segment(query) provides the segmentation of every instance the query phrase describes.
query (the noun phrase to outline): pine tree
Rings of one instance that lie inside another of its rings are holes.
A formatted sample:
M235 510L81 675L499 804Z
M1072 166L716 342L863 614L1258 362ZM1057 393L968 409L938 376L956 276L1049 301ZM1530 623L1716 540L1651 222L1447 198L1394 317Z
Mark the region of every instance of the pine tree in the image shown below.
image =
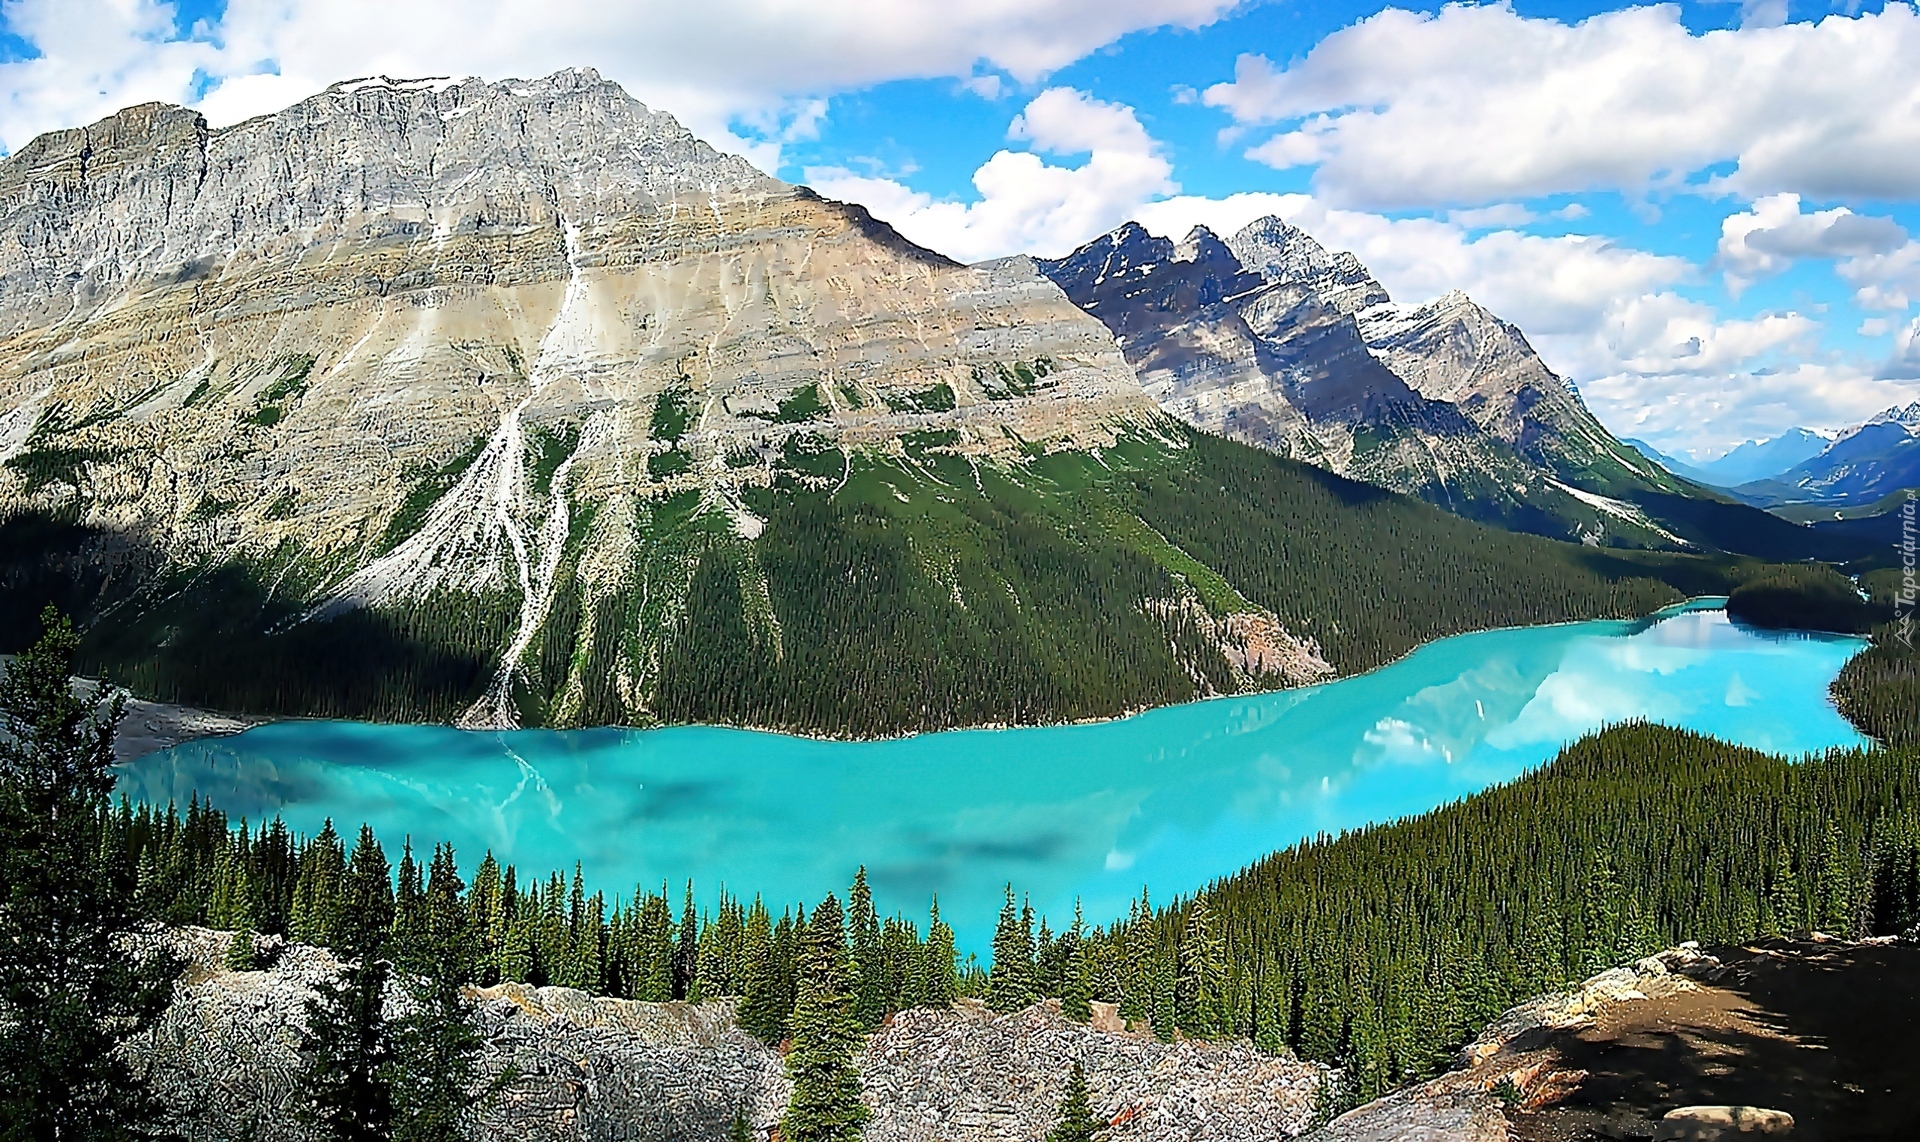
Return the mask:
M1106 1136L1106 1124L1092 1112L1084 1071L1079 1063L1075 1062L1072 1067L1054 1126L1045 1137L1045 1142L1096 1142Z
M168 1002L180 964L167 954L127 955L123 942L147 929L135 905L135 885L123 854L100 860L103 827L111 818L113 740L125 706L116 695L101 706L72 692L79 640L69 621L49 607L40 615L45 632L0 677L0 1013L0 1139L69 1142L140 1137L152 1134L159 1112L143 1077L130 1070L117 1045L151 1026Z
M1215 1037L1227 1032L1221 1009L1224 989L1225 953L1205 900L1201 898L1191 903L1178 950L1178 975L1176 987L1176 1015L1180 1028L1188 1034L1199 1037Z
M472 1021L472 1003L463 992L470 979L472 935L451 845L439 845L434 852L421 905L421 924L413 953L423 970L407 979L415 1009L399 1021L394 1034L394 1056L390 1068L394 1113L393 1142L458 1142L466 1136L473 1108L493 1091L482 1084L477 1061L482 1043Z
M343 924L334 952L344 963L339 979L320 984L308 1004L300 1048L303 1063L302 1102L299 1117L329 1142L385 1142L394 1123L390 1076L395 1044L384 1016L384 999L390 971L385 957L393 915L390 867L370 828L363 826L342 880Z
M917 1002L925 1006L941 1010L951 1007L959 992L959 982L954 932L941 920L937 896L931 903L927 940L920 953L920 979Z
M858 1138L870 1112L861 1100L859 1076L854 1061L863 1039L848 984L848 966L839 901L829 894L809 919L800 951L796 996L791 1019L792 1046L786 1057L786 1067L793 1084L790 1104L781 1124L781 1136L788 1142L850 1142Z
M992 943L993 960L988 974L988 1006L996 1012L1005 1013L1021 1010L1035 1001L1031 908L1017 912L1012 889L1008 884L1004 904Z
M1091 1003L1092 979L1085 939L1084 924L1080 902L1076 900L1073 925L1062 937L1063 953L1061 1000L1061 1013L1067 1018L1079 1022L1089 1022L1092 1017Z
M673 962L673 995L677 999L699 1000L698 981L698 952L699 918L694 902L692 881L688 881L685 889L681 920L677 930L677 940Z
M766 1043L777 1044L785 1037L787 1012L778 975L775 970L772 933L768 914L762 901L757 896L747 915L743 937L743 970L746 976L739 1018L742 1027Z
M873 904L864 866L860 866L850 889L848 904L848 931L852 964L856 973L855 1012L863 1027L876 1028L887 1015L886 973L883 961L880 925Z

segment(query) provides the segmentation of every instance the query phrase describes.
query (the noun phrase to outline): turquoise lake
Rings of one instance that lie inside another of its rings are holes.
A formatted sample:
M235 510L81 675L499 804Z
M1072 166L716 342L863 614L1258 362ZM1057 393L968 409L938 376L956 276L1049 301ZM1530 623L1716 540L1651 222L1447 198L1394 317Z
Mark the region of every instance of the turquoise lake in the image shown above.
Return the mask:
M288 721L149 754L122 767L120 790L138 799L185 802L194 791L235 816L283 818L309 834L330 817L345 834L370 821L394 854L406 834L420 846L451 840L468 870L485 850L535 876L582 861L589 883L615 896L671 882L674 900L687 879L708 903L721 887L779 905L844 892L858 865L866 865L879 907L921 920L934 893L965 951L984 953L1008 881L1059 927L1081 899L1090 923L1121 916L1145 884L1158 900L1189 891L1304 837L1417 813L1523 774L1578 736L1607 724L1642 717L1787 755L1866 743L1829 703L1826 687L1862 639L1770 633L1739 627L1705 599L1644 620L1498 630L1441 640L1369 674L1300 690L1198 702L1091 725L950 732L876 742L833 742L714 727L627 730L472 732L443 727Z

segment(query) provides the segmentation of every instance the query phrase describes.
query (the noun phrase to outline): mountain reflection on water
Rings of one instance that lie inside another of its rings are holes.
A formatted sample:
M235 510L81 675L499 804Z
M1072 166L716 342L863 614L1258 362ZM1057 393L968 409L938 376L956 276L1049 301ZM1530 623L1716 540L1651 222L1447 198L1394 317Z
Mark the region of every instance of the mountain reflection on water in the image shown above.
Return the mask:
M1862 639L1751 631L1698 602L1640 622L1594 622L1486 632L1438 641L1381 670L1313 688L1187 704L1093 725L948 732L879 742L834 742L715 727L494 732L340 722L283 722L150 754L123 767L120 790L138 799L185 804L191 793L254 822L277 813L308 834L330 817L344 833L370 821L390 848L451 840L469 870L487 848L526 877L583 864L589 882L613 895L694 881L697 898L712 903L721 887L780 906L841 891L864 863L881 910L921 918L935 893L964 950L984 953L1008 882L1060 927L1080 898L1090 923L1119 917L1145 884L1158 900L1189 891L1304 837L1417 813L1514 777L1548 759L1563 743L1607 724L1642 717L1786 755L1866 743L1829 703L1826 687Z

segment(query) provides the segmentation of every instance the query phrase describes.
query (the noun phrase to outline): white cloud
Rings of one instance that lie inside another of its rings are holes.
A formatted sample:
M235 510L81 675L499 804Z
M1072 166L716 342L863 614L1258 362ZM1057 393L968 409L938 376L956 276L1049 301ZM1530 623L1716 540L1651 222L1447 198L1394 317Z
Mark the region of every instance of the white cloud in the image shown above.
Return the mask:
M1523 226L1536 220L1537 216L1525 206L1515 203L1500 203L1485 207L1452 211L1447 214L1448 221L1468 229Z
M1888 254L1906 242L1906 231L1890 218L1862 215L1843 207L1803 214L1798 194L1784 193L1758 198L1749 209L1724 218L1718 252L1730 292L1736 295L1754 280L1782 272L1798 259Z
M173 7L155 0L9 0L5 16L14 32L34 44L41 57L0 65L0 143L15 149L43 130L80 125L139 100L190 101L196 68L222 84L203 103L216 125L283 107L340 79L369 75L536 76L571 66L594 66L648 104L670 111L715 144L739 146L726 129L733 119L774 113L784 125L807 100L895 79L951 77L972 82L979 64L1029 83L1132 31L1161 26L1199 27L1220 17L1235 0L848 0L810 5L771 0L644 1L618 4L576 0L230 0L221 19L200 42L173 41Z
M1130 107L1100 101L1072 88L1049 88L1031 101L1009 126L1008 138L1029 143L1033 151L1000 150L975 171L972 181L980 196L977 202L938 201L895 180L864 176L839 168L808 169L807 182L825 196L860 202L911 240L966 262L1020 252L1057 256L1128 219L1145 200L1177 191L1170 164ZM1077 166L1053 165L1040 155L1088 157Z
M1920 240L1913 240L1900 247L1883 254L1861 256L1841 263L1837 268L1840 275L1856 287L1853 301L1863 308L1877 310L1905 310L1914 296L1920 296Z
M1278 123L1282 129L1248 154L1280 168L1314 165L1316 194L1340 205L1390 207L1483 202L1600 188L1636 193L1684 182L1715 164L1734 163L1734 172L1709 184L1752 196L1790 190L1818 199L1920 195L1920 19L1909 4L1887 3L1882 11L1809 23L1691 33L1674 5L1622 9L1574 24L1522 16L1506 5L1448 5L1435 15L1388 9L1324 39L1299 61L1283 68L1256 54L1239 58L1234 81L1209 88L1204 97L1244 125Z
M1599 417L1618 434L1644 438L1662 449L1710 454L1740 440L1770 437L1791 426L1833 430L1855 424L1889 406L1920 399L1920 386L1874 379L1872 371L1851 364L1803 361L1772 370L1751 370L1706 376L1622 373L1596 378L1582 385L1582 393Z
M1895 348L1892 355L1876 374L1879 379L1888 380L1920 381L1920 318L1916 318L1895 338Z

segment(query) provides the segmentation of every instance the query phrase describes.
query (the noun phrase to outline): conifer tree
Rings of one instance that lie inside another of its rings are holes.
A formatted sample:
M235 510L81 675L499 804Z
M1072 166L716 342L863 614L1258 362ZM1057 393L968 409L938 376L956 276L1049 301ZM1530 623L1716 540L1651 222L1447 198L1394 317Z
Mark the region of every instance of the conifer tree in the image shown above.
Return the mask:
M786 1067L793 1084L790 1104L780 1126L785 1142L850 1142L858 1138L870 1112L861 1100L859 1075L854 1062L863 1038L848 985L849 964L843 935L841 907L836 897L829 895L808 919L800 950L794 1005L790 1021L792 1046L786 1057Z
M742 1027L766 1043L777 1044L784 1038L786 1029L786 1010L779 978L774 965L773 938L768 914L762 901L757 896L747 915L744 929L742 958L745 980L739 1018Z
M988 1006L996 1012L1005 1013L1020 1010L1035 1001L1033 952L1030 908L1016 911L1012 887L1008 884L1004 904L992 943L993 960L988 975Z
M343 875L344 921L334 952L343 962L339 980L322 983L308 1002L300 1048L303 1065L301 1119L328 1142L386 1142L394 1120L390 1072L394 1043L383 1013L389 970L386 954L393 913L390 867L370 828L363 826Z
M1074 918L1071 928L1063 936L1061 1007L1062 1015L1077 1022L1089 1022L1092 1017L1091 1005L1092 979L1085 940L1084 922L1080 902L1076 900Z
M1178 948L1178 976L1176 986L1176 1014L1181 1030L1195 1037L1215 1037L1227 1032L1221 1009L1224 996L1225 951L1204 898L1198 898L1189 906L1187 920Z
M862 1025L868 1028L877 1027L887 1014L886 976L879 921L873 904L864 866L859 866L849 893L847 923L852 965L856 973L855 1012Z
M402 858L397 872L391 928L390 955L393 961L404 969L423 960L424 950L425 901L420 868L413 854L410 836L403 838Z
M698 1001L698 952L699 918L694 902L692 881L688 881L685 889L681 919L676 932L677 939L673 961L673 978L672 987L674 998Z
M421 922L411 954L407 983L415 1009L397 1022L390 1068L394 1115L393 1142L457 1142L466 1136L473 1108L495 1089L482 1086L477 1060L482 1044L472 1020L472 1003L463 992L470 979L472 936L452 847L444 844L435 848L421 905Z
M937 897L931 903L927 940L921 952L920 981L917 1003L940 1010L950 1008L960 992L954 931L941 919Z
M72 690L79 640L69 621L49 607L40 615L45 632L0 676L0 1013L0 1140L75 1142L142 1137L153 1133L158 1114L147 1085L116 1050L120 1042L149 1028L168 1002L180 964L167 954L128 955L124 942L150 929L136 909L134 884L122 852L102 860L103 827L111 818L113 740L125 708L117 695L101 706Z
M1077 1061L1072 1067L1062 1099L1055 1124L1045 1137L1045 1142L1096 1142L1106 1136L1106 1123L1093 1113L1083 1068Z

